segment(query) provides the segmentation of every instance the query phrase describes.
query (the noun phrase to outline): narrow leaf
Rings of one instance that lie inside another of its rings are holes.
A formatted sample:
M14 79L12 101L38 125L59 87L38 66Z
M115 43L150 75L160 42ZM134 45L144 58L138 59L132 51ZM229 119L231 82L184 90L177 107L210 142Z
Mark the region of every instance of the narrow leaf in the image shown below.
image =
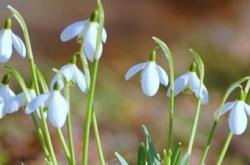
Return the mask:
M115 155L120 163L122 164L120 165L128 165L127 161L122 157L119 153L115 152Z
M138 154L138 163L136 164L141 165L145 165L146 161L146 149L144 143L142 143L139 145Z

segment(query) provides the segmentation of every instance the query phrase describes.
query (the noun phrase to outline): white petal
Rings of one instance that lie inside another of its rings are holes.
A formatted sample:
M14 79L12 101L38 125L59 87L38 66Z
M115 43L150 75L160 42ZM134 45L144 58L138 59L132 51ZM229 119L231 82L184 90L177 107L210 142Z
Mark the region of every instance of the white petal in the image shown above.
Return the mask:
M103 28L102 35L102 42L105 43L106 43L107 38L107 34L105 28Z
M1 96L0 99L0 119L4 117L6 114L4 110L5 104L4 105L4 100Z
M220 116L224 114L230 110L236 105L237 101L231 101L233 102L228 102L224 104L220 112ZM214 113L214 118L216 118L218 112L218 108Z
M167 73L165 71L161 66L157 65L157 69L158 75L160 79L161 84L165 85L166 86L167 86L169 81Z
M78 86L83 93L86 93L87 91L87 82L84 74L75 66L74 65L74 70L73 81L75 81Z
M50 93L46 93L41 95L40 95L35 98L26 106L25 111L26 114L29 114L35 111L46 102L50 95Z
M85 45L85 44L89 44L92 45L92 46L95 50L97 40L98 32L98 23L94 22L89 22L87 27L86 25L86 28L84 28L83 32L84 42L84 47Z
M1 31L0 44L0 63L5 63L10 59L12 52L12 42L11 35L12 31L8 29L9 30L3 30Z
M67 41L79 35L83 29L85 25L86 21L79 21L77 22L76 22L66 27L63 31L60 36L61 41L65 42L66 41Z
M11 101L15 96L15 93L10 89L8 85L0 84L0 97L2 97L3 98L5 102Z
M19 109L23 106L24 106L26 99L24 94L23 92L19 94L13 98L9 105L7 109L9 110L5 113L12 113L18 111L18 109Z
M16 35L12 32L12 43L16 51L23 57L27 56L26 55L26 48L22 40Z
M89 43L85 43L84 46L83 50L88 60L92 62L94 61L94 58L95 46L94 47L90 44Z
M59 91L53 91L53 92L49 99L48 108L48 117L51 123L54 127L61 128L64 124L66 120L67 115L69 110L69 108L68 104L64 98L60 93Z
M174 94L175 96L182 92L187 86L188 85L189 77L189 73L186 73L177 78L174 82ZM170 97L170 87L167 92L167 96Z
M63 66L62 66L59 71L60 72L59 75L61 73L66 79L68 81L72 80L74 71L74 65L72 64L67 64Z
M248 115L250 116L250 106L248 104L244 103L245 110Z
M103 50L103 45L101 43L100 46L98 50L99 54L98 52L96 59L99 60L101 57Z
M128 80L132 77L137 73L143 69L145 67L146 63L141 63L137 64L131 67L127 72L125 76L125 79Z
M189 87L192 89L195 94L195 95L198 99L199 95L200 85L201 81L200 80L195 72L191 72L190 75L189 83ZM201 96L202 104L207 104L209 99L208 92L204 84L202 84L201 92Z
M236 135L238 135L242 134L245 130L247 126L247 118L246 114L244 110L244 104L243 104L239 102L235 105L235 106L231 111L229 117L229 127L232 132Z
M157 92L159 88L160 82L155 62L149 62L144 68L142 73L142 77L141 81L142 89L145 95L150 96L154 96Z

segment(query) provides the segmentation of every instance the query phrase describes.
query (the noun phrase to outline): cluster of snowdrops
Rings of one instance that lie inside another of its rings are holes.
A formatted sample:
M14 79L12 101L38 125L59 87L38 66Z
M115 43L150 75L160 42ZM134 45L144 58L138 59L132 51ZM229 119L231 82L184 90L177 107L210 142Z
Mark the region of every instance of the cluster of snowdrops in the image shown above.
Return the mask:
M38 139L44 154L46 163L52 165L58 164L50 134L47 118L51 124L57 131L68 164L73 165L77 164L73 138L73 132L71 124L70 107L70 87L75 85L88 97L85 118L83 121L83 133L82 164L85 165L89 164L88 157L89 138L91 125L93 126L96 145L97 147L100 164L104 165L107 161L104 156L102 148L94 106L94 98L96 82L99 63L103 50L103 45L107 39L107 35L104 26L104 14L102 2L97 0L97 9L93 11L88 19L71 24L64 29L59 38L64 42L74 39L79 46L79 50L73 55L71 60L59 69L53 69L55 75L48 86L43 74L35 62L32 49L27 26L23 18L18 11L10 6L8 6L13 15L6 19L3 28L0 32L0 61L8 72L3 78L0 88L0 118L17 111L23 107L26 114L30 114L33 120ZM130 68L125 75L125 79L128 80L141 71L140 82L143 93L148 96L155 96L159 88L160 84L168 88L167 95L169 97L168 120L166 120L168 125L168 138L165 149L159 154L156 150L148 131L143 125L146 141L138 144L138 165L175 165L180 164L185 165L190 164L190 161L202 105L207 104L209 100L208 92L203 82L204 76L204 65L202 59L194 50L190 49L190 53L194 60L187 71L182 75L175 79L173 56L165 43L160 39L153 37L156 46L152 51L146 61L135 65ZM250 115L250 106L245 102L250 88L250 78L247 76L236 81L229 87L224 96L221 103L214 114L214 121L209 132L207 142L205 145L199 164L205 164L218 122L222 114L229 112L229 132L224 145L218 159L217 164L221 164L225 156L233 135L240 135L246 130L247 124L247 115ZM183 153L184 148L181 143L173 144L174 132L173 128L175 97L182 92L187 93L193 93L197 98L197 103L193 125L190 135L187 151ZM27 54L32 76L32 81L27 85L20 72L15 68L7 64L11 57L13 47L21 57L25 58ZM164 55L168 63L169 75L164 68L157 64L157 57L160 53ZM12 24L14 18L22 29L24 41L12 31ZM20 94L15 94L8 85L12 79L16 79L22 90ZM115 153L118 163L124 165L130 164L119 154ZM235 90L239 91L239 97L232 101L228 102L228 98ZM67 135L62 134L62 128L66 125ZM77 66L77 60L80 60L81 66Z

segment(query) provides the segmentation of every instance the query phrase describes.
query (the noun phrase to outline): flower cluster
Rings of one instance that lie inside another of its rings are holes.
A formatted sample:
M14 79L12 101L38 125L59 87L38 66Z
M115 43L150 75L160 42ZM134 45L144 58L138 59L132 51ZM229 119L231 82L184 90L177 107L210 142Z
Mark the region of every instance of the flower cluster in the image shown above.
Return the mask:
M27 90L29 100L23 91L17 95L10 89L8 84L9 76L5 77L2 84L0 86L0 118L4 117L7 113L8 114L15 112L22 107L25 107L25 113L30 114L36 111L39 117L41 110L47 116L49 120L54 127L61 128L64 124L66 120L67 115L69 111L69 104L61 93L66 83L75 83L83 93L87 93L88 90L86 77L84 73L77 67L76 63L77 57L73 56L71 63L65 65L61 67L53 78L50 84L50 90L42 94L37 95L33 87ZM88 59L93 63L97 42L97 37L99 24L97 22L97 13L98 12L94 11L89 19L85 20L76 22L70 25L64 29L60 36L61 40L64 42L69 40L75 37L82 38L83 49L82 50ZM12 45L21 56L25 58L26 52L26 48L22 40L18 36L13 33L11 29L12 25L12 20L10 18L5 21L4 29L0 30L0 62L5 64L9 60L12 54ZM105 43L107 38L107 35L105 29L103 29L102 42ZM98 53L97 59L101 58L102 50L102 44ZM43 111L45 107L47 110Z

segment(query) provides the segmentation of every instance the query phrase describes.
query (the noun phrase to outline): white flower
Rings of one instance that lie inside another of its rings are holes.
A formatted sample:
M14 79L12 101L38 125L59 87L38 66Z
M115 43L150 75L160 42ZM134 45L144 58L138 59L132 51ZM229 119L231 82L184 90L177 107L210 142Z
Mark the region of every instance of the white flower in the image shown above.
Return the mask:
M229 111L230 111L229 118L228 123L229 121L229 127L233 134L238 135L242 134L246 129L247 125L247 113L250 117L250 106L247 104L242 100L238 100L234 101L225 103L221 111L220 110L220 115L222 115Z
M17 111L22 107L26 106L30 101L36 97L36 93L34 89L28 89L27 92L30 98L29 102L28 100L27 100L24 92L22 92L17 95L12 99L11 104L10 110L12 113ZM39 117L41 117L40 114L40 113L39 109L36 109L36 111ZM47 113L44 113L46 118L47 114Z
M143 91L145 95L150 96L154 96L157 92L161 83L162 85L167 86L168 84L168 77L164 69L158 65L157 65L155 61L148 61L148 62L137 64L131 67L128 71L125 76L125 79L128 80L132 77L137 73L142 70L141 75L141 86Z
M200 84L200 80L197 75L196 72L189 71L184 74L176 79L174 83L174 94L175 96L182 92L183 91L187 89L190 90L192 90L197 98L198 98L199 94ZM202 104L207 104L209 99L208 94L208 92L204 84L202 84L201 93ZM170 97L170 87L167 92L167 96Z
M66 64L60 68L59 73L55 75L51 82L50 88L53 89L54 86L56 82L59 82L60 85L59 85L61 89L63 87L63 83L60 82L62 78L60 77L63 75L67 81L71 81L75 82L82 92L85 93L87 92L87 82L84 74L79 70L75 64Z
M13 110L12 106L13 106L11 103L12 99L15 97L15 93L9 88L9 85L5 84L0 84L0 118L3 118L6 114L13 113L12 108Z
M11 27L12 24L11 19L7 19L5 23L5 27L1 30L0 31L0 63L6 63L10 58L12 54L12 45L18 53L20 55L24 58L26 55L26 49L24 44L22 40L16 35L12 32Z
M93 22L89 20L85 20L83 21L79 21L72 24L66 27L61 34L60 37L63 42L70 40L76 37L83 37L83 51L85 52L86 56L89 60L93 62L94 60L94 53L96 49L97 39L98 33L98 29L99 25L97 22ZM102 42L105 43L107 38L106 30L104 29L103 28L102 35ZM103 45L101 43L97 57L98 60L101 57L103 49Z
M64 124L69 110L69 106L67 102L63 96L61 94L59 90L52 90L47 93L43 94L42 94L33 99L26 107L25 112L29 114L35 111L40 107L44 105L44 106L48 108L48 116L49 120L54 127L61 128Z

